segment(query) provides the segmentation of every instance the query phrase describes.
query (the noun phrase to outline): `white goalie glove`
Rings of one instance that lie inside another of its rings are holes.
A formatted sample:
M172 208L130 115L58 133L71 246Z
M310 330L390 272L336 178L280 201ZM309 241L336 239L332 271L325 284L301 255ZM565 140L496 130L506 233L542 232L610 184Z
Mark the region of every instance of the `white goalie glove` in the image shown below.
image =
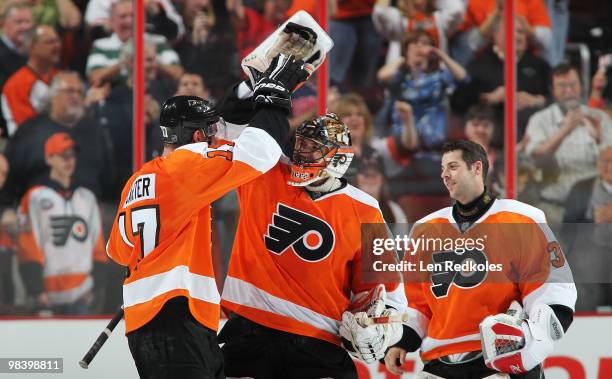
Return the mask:
M297 60L301 60L308 64L313 73L321 65L326 55L333 46L333 42L327 34L307 12L299 11L281 26L242 60L241 65L243 70L249 79L249 84L254 88L262 73L267 69L274 58L279 54L293 57Z
M299 59L310 62L316 60L315 53L315 46L317 38L316 34L311 28L297 24L293 22L289 22L285 26L272 47L266 52L265 57L268 61L275 57L278 54L292 55Z
M344 346L351 355L367 363L371 363L383 358L388 348L401 340L403 330L401 322L376 323L367 326L372 318L387 317L399 317L396 310L385 307L385 301L386 293L384 285L379 285L374 292L366 312L362 311L355 313L349 311L345 311L342 316L342 321L339 330Z
M529 315L529 319L525 320L508 314L499 314L486 317L480 324L480 329L482 349L486 365L492 369L511 374L518 374L528 372L543 362L553 350L553 343L562 338L564 334L563 328L551 307L544 304L539 304L534 306Z

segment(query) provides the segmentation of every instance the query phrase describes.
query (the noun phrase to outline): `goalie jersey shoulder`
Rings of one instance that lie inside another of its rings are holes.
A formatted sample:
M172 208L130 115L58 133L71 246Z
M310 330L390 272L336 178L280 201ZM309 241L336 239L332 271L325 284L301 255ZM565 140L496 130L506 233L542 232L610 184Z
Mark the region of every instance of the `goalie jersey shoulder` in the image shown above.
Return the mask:
M363 222L373 222L368 220L375 214L382 214L380 208L378 200L365 192L349 184L346 185L346 186L338 190L322 196L316 201L325 201L328 199L332 199L340 197L345 197L352 204L357 215Z
M525 221L529 221L537 223L546 223L546 219L545 215L540 209L525 203L511 199L496 199L492 206L478 222L483 222L493 215L497 215L496 222L518 222L521 218ZM418 220L415 224L447 222L451 224L455 222L452 215L452 207L446 207L434 212L433 212Z
M513 220L509 216L510 214L519 215L530 220L535 223L543 224L546 223L546 218L543 211L531 205L512 199L496 199L489 213L492 214L506 212L508 216L504 219L501 219L500 222L507 222Z

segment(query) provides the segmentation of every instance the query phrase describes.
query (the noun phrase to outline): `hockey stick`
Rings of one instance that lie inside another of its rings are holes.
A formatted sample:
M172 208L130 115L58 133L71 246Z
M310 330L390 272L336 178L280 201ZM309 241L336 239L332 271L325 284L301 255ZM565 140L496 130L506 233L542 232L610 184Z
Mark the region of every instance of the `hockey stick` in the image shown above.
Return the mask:
M87 369L89 365L106 341L113 331L116 326L123 317L124 315L124 311L122 307L119 310L110 321L106 327L100 334L92 346L79 363L79 364L83 369Z
M407 313L401 313L403 314L398 314L387 316L369 317L362 320L359 322L364 324L364 326L368 326L380 324L399 323L407 322L409 317Z

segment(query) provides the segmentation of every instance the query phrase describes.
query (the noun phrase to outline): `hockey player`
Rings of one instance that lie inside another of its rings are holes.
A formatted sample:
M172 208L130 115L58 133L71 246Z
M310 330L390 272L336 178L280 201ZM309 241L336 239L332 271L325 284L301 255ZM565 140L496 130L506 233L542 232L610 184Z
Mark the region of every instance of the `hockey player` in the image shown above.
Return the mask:
M376 286L362 279L362 267L371 255L361 246L361 225L368 222L385 226L377 201L367 194L348 184L342 178L353 156L348 128L331 113L305 122L297 129L291 162L284 156L275 167L257 179L238 188L241 213L221 303L232 315L220 333L219 340L225 344L222 348L228 377L281 378L357 378L354 364L342 345L342 338L353 355L368 362L383 358L386 348L401 339L402 329L400 324L363 327L363 316L378 316L406 310L406 299L399 281L387 286L387 299L376 297L366 313L346 313L355 294L362 294ZM339 328L342 319L353 326L352 330Z
M123 288L126 329L129 346L141 378L223 378L223 361L216 337L220 311L219 306L220 297L215 283L211 254L210 203L229 191L260 176L276 164L282 152L277 142L284 140L289 127L286 117L292 90L308 76L303 63L290 57L277 56L255 85L254 90L256 114L240 137L233 141L215 140L215 131L224 124L215 107L201 98L190 96L175 96L165 102L161 111L160 122L164 140L164 155L146 164L128 180L123 190L119 207L106 251L113 260L128 267L129 272Z
M455 204L431 214L418 221L411 232L412 239L440 238L455 241L464 238L482 238L480 246L467 249L461 248L425 249L414 246L408 258L426 262L483 263L482 267L499 264L485 272L478 269L434 270L419 278L409 274L405 275L406 294L410 308L418 315L410 318L409 344L391 348L384 361L392 373L401 374L400 364L404 362L406 352L420 348L421 359L425 362L421 378L543 378L543 370L541 364L552 351L555 342L561 338L572 322L575 303L577 296L571 273L558 243L546 223L545 216L541 210L514 200L496 199L484 185L488 169L487 156L482 146L470 141L461 140L445 144L443 148L441 177ZM525 316L505 314L514 300L520 302L524 308Z

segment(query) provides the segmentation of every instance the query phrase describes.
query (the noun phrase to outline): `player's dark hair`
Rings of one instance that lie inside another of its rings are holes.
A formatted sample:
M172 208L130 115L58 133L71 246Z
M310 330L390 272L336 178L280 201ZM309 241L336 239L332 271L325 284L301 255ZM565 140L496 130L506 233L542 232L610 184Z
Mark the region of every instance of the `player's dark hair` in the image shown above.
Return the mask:
M468 168L471 168L476 161L480 161L482 164L482 168L483 180L486 182L489 166L488 158L486 152L482 146L475 142L463 139L445 143L442 147L442 154L448 153L448 152L460 150L462 153L462 158L466 163Z

